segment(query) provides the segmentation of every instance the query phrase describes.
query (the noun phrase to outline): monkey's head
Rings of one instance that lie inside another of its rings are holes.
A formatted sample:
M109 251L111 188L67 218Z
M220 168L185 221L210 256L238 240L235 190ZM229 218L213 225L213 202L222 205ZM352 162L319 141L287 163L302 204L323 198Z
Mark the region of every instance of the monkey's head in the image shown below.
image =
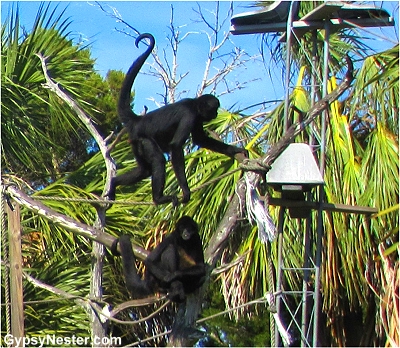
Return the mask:
M184 241L189 241L194 235L198 234L198 226L196 222L191 218L188 216L183 216L177 222L175 231L179 234L180 238Z
M218 110L220 106L220 103L218 99L214 96L209 94L205 94L197 98L197 104L198 114L204 122L206 122L215 119L217 116Z

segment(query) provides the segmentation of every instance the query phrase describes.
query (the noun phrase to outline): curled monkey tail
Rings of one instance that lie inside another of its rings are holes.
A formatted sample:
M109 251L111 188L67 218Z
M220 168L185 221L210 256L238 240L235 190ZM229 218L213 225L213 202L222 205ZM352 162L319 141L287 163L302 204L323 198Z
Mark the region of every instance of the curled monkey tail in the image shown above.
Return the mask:
M144 33L137 37L135 43L137 48L139 43L143 39L147 38L150 42L148 47L145 52L141 55L133 62L126 75L121 88L120 95L118 103L118 114L122 123L126 125L135 117L137 116L131 109L130 101L131 91L134 81L141 68L153 49L155 45L155 40L153 36L148 33Z

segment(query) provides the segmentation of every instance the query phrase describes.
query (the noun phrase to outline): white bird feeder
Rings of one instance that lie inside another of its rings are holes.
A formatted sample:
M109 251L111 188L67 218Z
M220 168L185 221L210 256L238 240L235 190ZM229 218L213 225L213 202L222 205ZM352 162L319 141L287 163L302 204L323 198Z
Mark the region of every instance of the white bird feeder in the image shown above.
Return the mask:
M304 143L292 143L282 152L272 165L270 170L267 174L266 182L277 191L282 192L282 199L298 201L305 201L305 192L310 192L312 188L324 184L323 178L320 172L310 146ZM303 207L289 208L290 217L298 218L307 217L311 209Z

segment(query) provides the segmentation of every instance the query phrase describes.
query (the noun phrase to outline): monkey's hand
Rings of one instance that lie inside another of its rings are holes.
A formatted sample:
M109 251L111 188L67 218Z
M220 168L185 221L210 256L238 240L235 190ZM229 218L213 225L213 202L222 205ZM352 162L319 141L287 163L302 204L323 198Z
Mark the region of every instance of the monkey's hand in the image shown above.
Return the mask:
M240 161L240 163L249 158L249 154L247 150L246 149L242 149L242 151L235 154L234 157L239 163Z
M185 295L183 284L179 281L173 281L175 282L171 283L170 288L168 292L167 296L171 301L181 303L185 300L186 296Z
M113 242L111 248L110 248L112 255L116 256L120 256L120 254L117 249L120 239L121 238L116 238Z
M181 277L182 275L180 271L174 271L176 272L169 273L163 277L163 282L167 283L171 283L175 281Z
M191 192L189 191L185 192L184 190L183 195L183 197L181 201L184 204L188 202L189 202L191 196Z
M115 192L115 188L110 188L110 190L103 196L106 197L110 200L115 200L116 193Z

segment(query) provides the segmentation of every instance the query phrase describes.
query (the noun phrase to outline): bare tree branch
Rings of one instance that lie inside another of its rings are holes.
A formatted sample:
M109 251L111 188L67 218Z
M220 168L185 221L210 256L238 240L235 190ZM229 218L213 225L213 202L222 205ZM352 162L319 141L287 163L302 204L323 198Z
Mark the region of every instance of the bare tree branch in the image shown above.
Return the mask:
M65 215L59 213L40 202L30 197L13 185L8 185L6 188L5 193L10 195L16 202L27 209L63 228L74 233L82 236L94 241L101 243L110 249L116 238L105 232L75 220ZM139 246L133 245L133 249L135 254L139 259L143 260L148 256L148 252Z
M121 15L116 8L110 5L106 6L111 10L111 14L102 4L101 2L95 1L95 5L108 16L115 19L117 23L121 23L123 24L135 33L135 35L130 34L132 33L124 32L124 34L136 38L141 33L137 29L124 20ZM122 30L116 29L114 30L118 31Z
M48 291L54 294L63 298L68 299L74 300L77 304L83 307L86 311L90 310L90 307L85 299L75 295L73 295L65 291L55 287L47 284L29 275L27 272L23 271L23 274L24 278L34 286Z
M105 161L106 166L107 170L106 175L106 183L103 191L104 193L108 191L111 178L115 175L116 169L115 163L111 157L105 141L97 130L91 118L79 107L75 101L59 88L58 84L54 83L49 76L46 64L46 58L41 55L42 54L37 54L40 60L42 65L42 69L46 80L46 87L55 93L59 97L68 104L71 108L77 115L81 121L86 127L98 145L101 152Z
M203 75L201 83L197 86L196 97L206 93L206 89L210 89L209 93L223 95L245 88L248 83L255 80L229 82L228 79L230 74L236 69L255 59L255 56L246 57L245 51L235 48L230 53L217 54L229 41L229 32L222 33L222 28L231 17L233 13L233 3L231 2L229 8L224 16L221 15L220 5L217 1L215 11L210 12L212 18L210 21L199 4L193 10L200 18L194 22L205 24L206 29L202 33L207 36L209 43L209 50L205 63ZM171 6L171 12L169 28L170 32L168 39L169 44L168 47L171 51L171 56L168 55L166 49L162 49L162 54L155 49L152 53L154 61L150 66L150 70L142 73L154 77L162 83L164 90L162 93L154 93L162 98L161 102L157 101L154 96L149 98L159 107L179 100L182 94L188 91L179 89L183 81L191 71L187 71L182 73L177 70L179 66L178 61L179 48L185 39L190 35L198 33L188 31L184 33L180 30L185 26L175 26L174 6ZM104 12L109 16L115 19L117 23L122 24L128 29L115 29L115 30L131 37L136 38L139 33L137 29L125 21L116 9L110 6L106 7L97 1L95 4ZM222 67L216 70L215 74L211 72L213 65L218 66L222 61ZM221 91L217 91L217 87L222 85L226 88Z
M106 311L98 305L98 303L80 296L73 295L65 291L53 286L51 286L31 276L27 272L23 272L24 278L34 286L48 291L62 298L72 300L77 304L84 308L85 311L89 312L93 310L97 313L100 318L104 320L107 319L117 323L126 325L139 324L152 318L161 312L165 307L169 305L171 301L168 300L153 312L147 316L137 320L131 321L127 321L115 319L115 316L121 311L131 307L138 307L156 303L166 299L166 296L160 297L155 296L136 300L132 300L122 303L115 307L109 312L107 308L110 307L106 304Z

